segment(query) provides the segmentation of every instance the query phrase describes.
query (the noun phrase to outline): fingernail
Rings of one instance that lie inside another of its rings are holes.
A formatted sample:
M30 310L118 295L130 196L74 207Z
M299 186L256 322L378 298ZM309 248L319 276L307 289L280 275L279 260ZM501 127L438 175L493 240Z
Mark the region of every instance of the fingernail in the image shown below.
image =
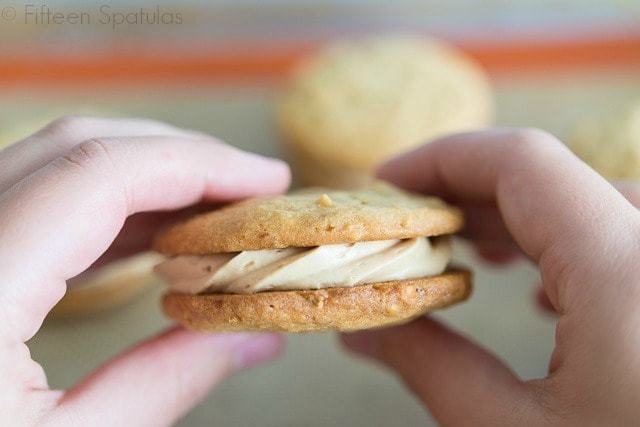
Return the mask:
M476 251L480 257L489 262L496 264L505 264L510 263L514 261L518 258L518 254L517 254L512 251L497 248L481 247L477 247Z
M260 182L269 183L276 183L278 186L278 193L281 186L288 186L291 180L291 173L289 165L284 161L280 159L268 157L253 153L249 153L250 162L245 163L244 167L249 175L247 175Z
M402 162L397 159L393 159L379 166L375 171L375 175L377 179L389 182L399 187L403 188L411 184L402 173L402 172L407 169L402 167Z
M556 310L549 298L543 287L540 286L535 292L534 296L537 302L539 307L543 309L546 313L557 314Z
M342 341L348 349L363 355L374 356L377 350L377 341L373 333L369 332L358 332L354 333L343 334L341 337Z
M273 167L283 169L289 169L288 164L284 161L278 158L270 157L255 153L247 152L246 154L249 159L253 162L257 164L262 164L268 167Z
M235 345L233 351L234 363L234 367L238 370L244 369L275 359L282 351L284 343L283 339L280 335L276 334L260 333L262 334L254 334Z
M384 163L377 168L375 172L375 176L380 179L389 179L392 171L392 167L390 167L389 162L385 163Z

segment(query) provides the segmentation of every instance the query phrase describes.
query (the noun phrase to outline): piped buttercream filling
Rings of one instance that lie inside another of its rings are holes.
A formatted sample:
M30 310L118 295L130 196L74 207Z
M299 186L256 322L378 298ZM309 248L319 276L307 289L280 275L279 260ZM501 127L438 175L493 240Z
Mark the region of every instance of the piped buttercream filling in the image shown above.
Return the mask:
M400 240L369 241L345 244L335 244L306 248L292 248L257 250L209 255L182 255L169 258L155 267L155 271L167 281L172 291L191 294L216 293L247 294L273 290L298 290L337 287L351 287L369 283L412 279L437 275L444 271L451 258L451 240L445 236L434 238L423 237Z

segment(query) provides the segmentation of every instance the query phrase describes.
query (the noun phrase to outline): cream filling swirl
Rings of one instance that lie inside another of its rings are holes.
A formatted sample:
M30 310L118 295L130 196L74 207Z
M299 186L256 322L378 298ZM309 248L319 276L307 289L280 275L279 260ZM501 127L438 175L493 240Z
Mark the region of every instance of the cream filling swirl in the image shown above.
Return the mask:
M345 244L324 245L310 248L290 248L266 250L258 250L200 256L196 255L182 255L169 258L155 267L155 271L168 282L172 291L191 294L216 293L248 294L271 290L297 290L336 287L351 287L368 283L412 279L440 274L444 271L451 258L451 246L449 237L428 238L421 237L402 240L371 241Z

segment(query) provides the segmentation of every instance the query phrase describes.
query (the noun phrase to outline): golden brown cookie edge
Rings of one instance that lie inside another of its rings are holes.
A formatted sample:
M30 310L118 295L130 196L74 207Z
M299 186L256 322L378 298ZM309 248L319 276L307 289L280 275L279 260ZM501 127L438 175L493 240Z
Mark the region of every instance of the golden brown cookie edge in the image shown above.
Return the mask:
M260 219L249 216L245 218L245 213L251 211L250 205L242 208L230 205L233 209L224 209L196 216L184 222L175 224L155 237L153 246L155 250L166 255L201 255L249 250L272 249L291 247L310 247L322 245L350 243L368 241L430 237L456 233L464 227L464 218L460 209L447 205L436 208L426 207L393 211L389 209L377 216L368 215L340 218L339 224L323 217L311 223L308 217L304 219L275 217Z
M242 295L238 294L215 294L193 295L174 293L167 293L163 299L164 312L170 317L189 329L207 332L259 331L296 332L307 332L331 330L348 331L381 327L393 324L403 323L432 310L445 307L467 299L471 292L471 273L466 270L451 270L437 276L417 279L376 283L347 288L332 288L316 290L276 291Z

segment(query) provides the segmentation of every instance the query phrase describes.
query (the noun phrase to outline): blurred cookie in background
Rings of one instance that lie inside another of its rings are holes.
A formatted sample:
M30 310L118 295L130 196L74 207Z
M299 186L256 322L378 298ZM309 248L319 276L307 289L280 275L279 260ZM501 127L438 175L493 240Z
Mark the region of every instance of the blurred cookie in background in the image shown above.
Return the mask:
M51 311L50 315L56 317L76 317L106 310L122 305L140 296L149 288L158 282L152 272L153 267L164 258L155 252L143 252L143 253L112 262L91 272L83 274L79 279L69 281L67 285L67 292L60 302Z
M84 274L80 277L69 281L66 294L50 313L55 317L71 317L85 315L122 305L140 295L157 281L152 271L153 266L161 260L160 255L150 252L146 252L128 258L122 259L99 268L95 271ZM28 117L13 120L0 124L0 149L10 145L33 134L58 118L71 112L75 114L103 116L114 116L113 114L97 113L98 109L84 107L80 109L62 108Z
M279 102L277 113L277 123L298 184L340 187L357 187L369 183L376 167L385 160L444 134L484 127L491 123L493 104L489 81L483 70L462 52L440 41L433 39L404 36L380 37L338 43L327 47L305 61L296 69L289 86Z
M575 125L568 139L568 144L574 153L605 177L609 179L616 179L631 178L640 179L640 100L626 106L591 117L587 117L582 121Z

